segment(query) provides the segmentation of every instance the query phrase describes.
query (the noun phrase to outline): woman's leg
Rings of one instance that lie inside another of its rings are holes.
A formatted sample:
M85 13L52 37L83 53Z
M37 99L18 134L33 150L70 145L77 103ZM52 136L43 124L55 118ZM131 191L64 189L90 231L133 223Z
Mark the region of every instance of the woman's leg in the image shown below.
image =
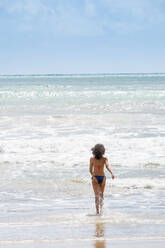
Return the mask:
M100 192L99 185L96 178L94 177L93 176L92 181L93 188L95 195L95 201L96 209L96 213L99 214L99 198Z
M106 178L105 176L101 185L99 185L100 187L100 195L99 199L100 211L102 211L103 205L104 195L104 191L106 182Z

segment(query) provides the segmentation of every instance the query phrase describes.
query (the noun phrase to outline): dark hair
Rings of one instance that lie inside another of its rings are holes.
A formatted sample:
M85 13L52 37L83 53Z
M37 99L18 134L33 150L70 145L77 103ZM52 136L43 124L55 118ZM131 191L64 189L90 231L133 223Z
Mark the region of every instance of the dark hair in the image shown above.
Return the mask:
M93 154L95 158L99 160L100 159L102 158L105 152L105 149L103 145L101 144L97 144L91 149Z

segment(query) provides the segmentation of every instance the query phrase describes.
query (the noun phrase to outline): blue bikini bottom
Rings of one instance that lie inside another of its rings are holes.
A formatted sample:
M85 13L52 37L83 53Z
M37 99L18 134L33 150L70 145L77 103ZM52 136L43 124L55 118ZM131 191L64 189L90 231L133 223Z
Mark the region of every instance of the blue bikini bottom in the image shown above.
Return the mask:
M102 184L103 181L105 176L94 176L97 180L98 184Z

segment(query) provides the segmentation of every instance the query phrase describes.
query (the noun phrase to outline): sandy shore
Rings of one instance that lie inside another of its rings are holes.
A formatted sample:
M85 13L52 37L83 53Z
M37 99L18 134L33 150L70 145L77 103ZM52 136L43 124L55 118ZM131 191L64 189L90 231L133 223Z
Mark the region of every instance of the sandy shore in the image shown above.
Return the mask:
M105 207L104 214L98 217L93 209L83 207L85 202L79 200L75 205L73 198L72 201L66 200L68 205L64 204L64 208L58 207L58 201L51 202L51 206L49 209L45 202L44 209L42 209L43 203L39 202L38 206L36 202L36 210L34 207L27 204L26 208L21 205L20 209L16 208L12 205L12 211L4 212L0 216L0 248L62 248L68 247L75 248L110 248L114 247L131 248L145 247L150 248L165 248L164 223L163 219L156 222L152 218L152 222L148 219L136 218L136 215L132 215L121 211L110 210ZM86 199L86 207L87 203L88 199Z
M59 215L53 217L53 215L40 216L40 218L35 217L35 220L28 221L24 216L22 220L16 221L3 222L0 223L0 248L55 248L53 247L62 248L68 247L77 248L107 248L112 247L116 248L120 247L125 248L131 247L132 248L138 248L142 247L153 248L165 248L165 236L160 236L156 235L150 236L143 232L142 233L144 227L147 233L149 226L138 225L132 224L112 225L112 223L105 223L105 217L89 216L85 216L78 219L78 215L70 215L71 220L69 220L69 216L65 215L65 219ZM132 230L134 226L136 226L134 233ZM132 235L130 232L132 231Z

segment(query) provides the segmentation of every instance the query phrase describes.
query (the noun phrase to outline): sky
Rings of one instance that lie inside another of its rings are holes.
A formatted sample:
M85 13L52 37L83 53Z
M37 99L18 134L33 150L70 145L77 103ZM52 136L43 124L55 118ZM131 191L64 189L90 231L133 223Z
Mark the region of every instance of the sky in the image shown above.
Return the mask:
M57 73L128 73L147 72L145 73L165 72L165 0L0 0L0 74L24 74Z

